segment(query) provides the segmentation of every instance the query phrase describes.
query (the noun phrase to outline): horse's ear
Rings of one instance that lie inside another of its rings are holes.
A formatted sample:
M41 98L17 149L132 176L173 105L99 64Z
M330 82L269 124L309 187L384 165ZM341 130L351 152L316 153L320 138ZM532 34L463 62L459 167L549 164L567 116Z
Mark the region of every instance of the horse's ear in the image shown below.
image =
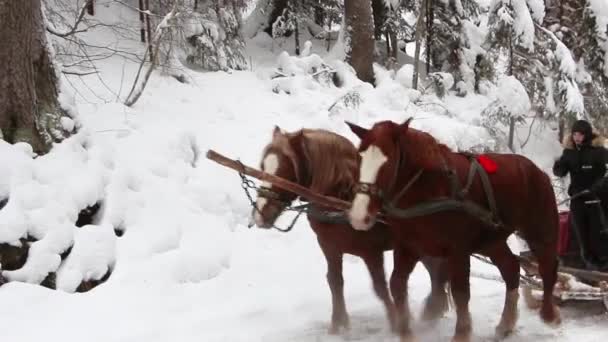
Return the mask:
M345 122L349 127L353 133L355 133L361 140L369 131L369 130L350 122L346 121Z
M402 130L403 131L407 131L411 122L414 118L413 117L409 117L406 121L401 124L400 127Z
M283 133L279 126L277 125L275 125L273 132L273 138L277 137L278 136L283 134Z

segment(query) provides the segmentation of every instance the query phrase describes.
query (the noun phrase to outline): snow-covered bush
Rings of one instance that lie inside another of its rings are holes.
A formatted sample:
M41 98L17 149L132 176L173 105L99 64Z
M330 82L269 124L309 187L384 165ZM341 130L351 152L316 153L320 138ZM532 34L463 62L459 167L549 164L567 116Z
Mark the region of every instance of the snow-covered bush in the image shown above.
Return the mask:
M278 56L276 71L272 77L272 88L275 93L284 92L288 94L292 94L297 92L302 89L308 89L312 90L321 87L340 86L342 82L341 77L337 75L337 71L329 65L325 63L319 55L315 54L304 54L300 57L296 56L291 56L285 51ZM305 44L305 52L310 52L310 41Z

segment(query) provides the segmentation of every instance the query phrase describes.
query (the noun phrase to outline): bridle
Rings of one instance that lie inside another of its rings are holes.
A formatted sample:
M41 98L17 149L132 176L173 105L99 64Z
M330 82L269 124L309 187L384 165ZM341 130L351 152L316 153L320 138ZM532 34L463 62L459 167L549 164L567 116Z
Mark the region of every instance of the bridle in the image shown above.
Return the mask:
M287 228L280 228L272 224L272 228L276 229L282 232L288 232L293 229L294 226L301 214L308 211L308 204L296 205L295 207L290 204L297 199L297 195L291 199L292 195L288 192L280 193L267 186L260 186L255 188L258 198L264 198L270 203L276 205L279 209L274 217L268 219L275 221L285 210L297 211L297 214L288 226ZM296 183L303 184L304 176L308 174L303 163L297 163L292 159L291 161L294 166L295 178ZM257 204L248 194L254 211L258 213L262 218L264 216Z
M376 197L382 202L381 208L385 206L386 202L393 206L397 202L418 179L423 174L423 169L418 170L399 192L385 193L376 183L363 182L359 182L354 186L353 191L356 194L362 194L367 195L371 198ZM404 159L403 152L399 150L397 162L392 175L390 185L387 189L395 189L398 180L399 174L398 174ZM380 215L384 215L381 210ZM392 196L391 195L396 193L396 195Z

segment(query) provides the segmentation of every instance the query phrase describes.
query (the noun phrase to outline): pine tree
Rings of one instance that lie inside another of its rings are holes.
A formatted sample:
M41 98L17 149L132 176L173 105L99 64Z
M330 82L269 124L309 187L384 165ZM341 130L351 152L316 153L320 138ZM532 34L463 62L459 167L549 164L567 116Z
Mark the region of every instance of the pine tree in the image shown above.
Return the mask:
M247 61L245 57L245 44L240 32L241 21L240 12L242 4L237 0L207 0L198 2L196 12L184 11L187 15L180 16L180 25L182 30L191 27L196 27L195 22L202 30L195 32L186 31L186 43L184 47L186 51L186 61L197 67L212 71L232 69L241 70L247 68Z
M432 21L432 25L427 24L427 30L431 29L427 36L427 49L426 53L432 69L452 74L459 89L459 93L463 95L474 88L475 80L475 67L477 62L476 58L467 58L467 50L471 48L470 41L466 34L465 25L477 22L480 14L480 8L475 0L452 0L445 2L434 0L429 0L431 12L426 19Z
M604 133L608 133L608 73L605 47L608 47L604 38L598 34L599 30L595 14L587 1L577 38L576 50L580 51L580 57L583 61L586 73L591 77L583 78L581 81L585 97L585 107L590 117L594 119L596 126L601 129Z

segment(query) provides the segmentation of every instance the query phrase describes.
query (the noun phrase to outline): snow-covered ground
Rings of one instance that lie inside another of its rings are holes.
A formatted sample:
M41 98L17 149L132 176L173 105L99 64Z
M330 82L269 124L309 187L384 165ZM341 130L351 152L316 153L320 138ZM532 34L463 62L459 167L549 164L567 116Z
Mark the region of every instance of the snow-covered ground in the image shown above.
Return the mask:
M254 71L203 73L190 72L193 81L188 85L155 73L138 103L132 109L120 104L109 88L124 97L138 65L115 58L98 63L108 88L90 79L91 93L81 86L82 96L74 97L82 130L45 156L32 160L26 145L10 146L0 140L0 198L10 195L9 204L0 211L0 243L13 243L27 234L39 239L30 250L30 259L22 270L3 274L14 281L0 287L0 335L3 341L170 341L278 341L398 341L389 331L381 303L375 298L365 266L358 258L346 257L344 268L346 303L351 316L352 329L339 337L326 334L332 304L325 278L325 260L305 219L301 219L291 233L246 228L250 209L236 173L205 159L204 154L210 148L251 165L258 166L261 150L270 140L275 123L286 130L317 126L341 133L358 143L343 121L349 120L365 126L384 119L399 121L414 115L413 126L428 131L453 148L468 149L488 141L487 132L479 126L479 113L491 100L484 96L448 97L440 107L431 96L418 105L413 102L422 95L408 88L407 72L398 73L396 78L378 68L379 83L376 88L355 81L340 63L327 61L347 76L345 88L322 86L302 75L290 80L270 80L273 65L297 71L320 61L314 56L301 60L285 55L275 46L274 55L264 50L271 43L259 36L248 43L254 66ZM537 313L529 311L521 301L517 332L507 341L604 341L608 338L607 317L597 311L563 306L563 325L554 329L541 323ZM476 341L491 340L503 306L504 284L473 277L471 307ZM523 151L546 169L561 151L549 128L535 125L529 142ZM456 320L453 310L432 327L416 321L414 331L423 342L449 340ZM412 309L418 313L429 288L427 272L418 265L409 282ZM104 204L93 225L77 228L74 224L79 210L100 201ZM112 274L107 282L86 293L72 293L81 280L100 278L110 267ZM363 100L355 110L338 105L328 110L341 96L356 89ZM49 271L57 271L57 291L26 283L39 281ZM497 275L496 269L473 260L473 273ZM59 269L59 254L73 244L73 251ZM125 230L123 237L114 236L113 229ZM529 129L522 128L519 134L524 141ZM389 251L386 271L393 270ZM114 38L99 34L98 40ZM287 224L289 217L283 217L279 223ZM272 92L277 88L291 92Z

